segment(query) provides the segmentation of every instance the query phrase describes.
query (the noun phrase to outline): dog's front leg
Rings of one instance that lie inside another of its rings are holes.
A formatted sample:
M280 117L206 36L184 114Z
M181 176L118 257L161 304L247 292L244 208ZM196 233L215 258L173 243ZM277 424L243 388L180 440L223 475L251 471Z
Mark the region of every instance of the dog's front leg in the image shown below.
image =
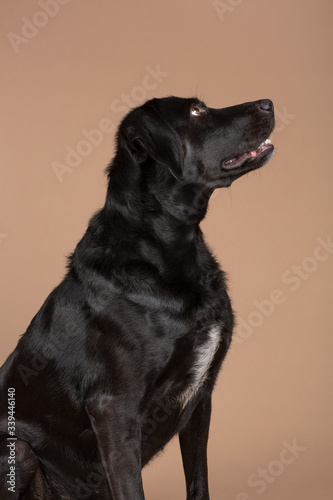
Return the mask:
M100 453L108 482L111 493L112 500L144 500L141 472L141 451L140 428L137 414L126 402L123 398L114 398L110 396L101 396L88 402L86 406L88 414L90 418L93 429L96 435Z
M211 412L211 394L205 394L196 407L190 419L187 423L184 429L180 432L179 437L186 482L187 496L187 500L209 500L208 481L207 452L207 446Z

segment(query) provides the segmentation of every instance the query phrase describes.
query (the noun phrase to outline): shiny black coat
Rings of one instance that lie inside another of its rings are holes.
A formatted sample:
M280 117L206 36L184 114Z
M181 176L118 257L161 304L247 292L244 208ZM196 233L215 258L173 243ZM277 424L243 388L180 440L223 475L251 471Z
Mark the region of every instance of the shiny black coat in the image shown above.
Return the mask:
M1 402L0 407L0 472L0 498L49 499L87 498L91 499L140 500L144 498L140 471L175 435L179 434L189 499L208 500L207 448L212 392L220 366L231 342L233 315L223 273L205 243L199 224L206 213L209 198L215 188L228 186L244 173L264 165L273 149L260 146L274 128L273 104L266 100L218 110L208 108L198 99L171 98L152 100L130 112L120 125L115 158L108 168L109 183L105 205L91 220L88 229L69 260L67 275L48 297L0 371ZM16 493L9 493L6 481L8 447L7 388L14 388L16 399Z

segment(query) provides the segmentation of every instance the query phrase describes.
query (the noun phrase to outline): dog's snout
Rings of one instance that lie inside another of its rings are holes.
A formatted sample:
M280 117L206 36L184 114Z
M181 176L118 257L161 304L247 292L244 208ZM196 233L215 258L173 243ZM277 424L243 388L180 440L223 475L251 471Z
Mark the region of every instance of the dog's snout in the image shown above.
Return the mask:
M269 99L264 99L259 101L258 100L258 105L260 109L265 111L272 112L274 109L273 102Z

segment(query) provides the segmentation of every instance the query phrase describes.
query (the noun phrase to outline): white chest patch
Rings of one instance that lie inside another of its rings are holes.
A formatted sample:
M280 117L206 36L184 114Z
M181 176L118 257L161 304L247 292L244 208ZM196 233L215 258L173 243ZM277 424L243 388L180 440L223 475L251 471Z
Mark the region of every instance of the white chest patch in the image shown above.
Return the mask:
M221 327L219 326L214 326L210 328L206 342L195 350L196 354L196 358L193 366L191 372L193 376L192 384L177 398L184 408L188 402L195 394L199 389L205 380L212 361L220 343Z

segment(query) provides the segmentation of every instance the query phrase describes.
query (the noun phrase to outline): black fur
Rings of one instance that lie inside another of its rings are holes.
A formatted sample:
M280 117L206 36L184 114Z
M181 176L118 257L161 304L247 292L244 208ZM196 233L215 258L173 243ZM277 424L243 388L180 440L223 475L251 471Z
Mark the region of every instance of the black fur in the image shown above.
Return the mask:
M209 500L206 451L211 409L211 395L216 378L231 341L233 316L222 271L206 246L199 224L205 215L209 199L214 189L227 186L240 176L263 165L272 154L273 145L239 165L241 155L257 149L274 129L274 113L271 101L263 100L222 109L210 109L197 99L168 98L150 100L129 113L119 127L116 156L107 170L109 181L105 205L91 220L87 230L69 260L67 276L49 296L1 369L0 439L0 497L6 499L88 499L144 500L141 470L166 444L174 435L179 434L189 500ZM8 453L7 388L14 388L16 399L16 493L7 491ZM210 348L209 333L212 328L218 328L218 342L203 377L187 401L183 393L195 384L199 361L204 362L203 351Z

